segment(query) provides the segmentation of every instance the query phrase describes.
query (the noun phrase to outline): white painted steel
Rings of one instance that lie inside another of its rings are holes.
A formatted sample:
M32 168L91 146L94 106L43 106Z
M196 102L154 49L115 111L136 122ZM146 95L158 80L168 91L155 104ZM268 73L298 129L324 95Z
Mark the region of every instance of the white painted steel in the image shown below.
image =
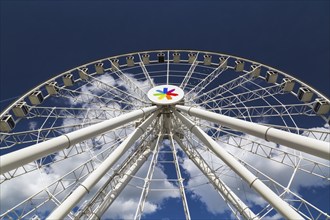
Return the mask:
M132 178L132 177L141 167L147 159L155 147L156 143L156 141L155 141L143 151L138 158L134 159L136 160L128 170L124 173L118 174L123 176L117 184L113 189L112 191L107 194L104 200L97 209L90 217L89 219L91 219L95 220L100 219L110 206L115 200L126 186Z
M227 127L264 139L268 141L280 144L321 158L330 160L330 144L327 142L314 139L292 133L258 124L219 114L198 108L179 105L176 105L176 108L192 116L198 117L221 125Z
M108 120L103 122L98 123L82 129L65 134L47 141L42 142L23 149L12 152L7 154L0 157L1 164L0 169L1 174L33 161L58 151L63 149L68 148L73 145L96 136L142 117L151 112L155 111L157 108L156 106L152 106L134 111Z
M174 139L185 153L194 163L209 180L212 185L217 189L226 200L230 202L230 204L234 206L239 213L246 219L255 219L255 220L259 219L253 212L244 202L240 200L238 196L216 175L209 165L205 162L201 155L196 151L194 151L188 147L184 145L182 141L175 135L174 134Z
M147 128L157 116L157 112L151 115L126 138L108 157L108 158L103 161L100 166L87 177L70 195L70 196L66 198L64 202L53 211L47 218L48 220L59 219L63 219L75 206L83 197L87 193L89 193L92 188L109 170L127 150L146 130Z
M290 205L283 200L276 194L270 189L260 180L230 154L224 149L220 146L210 137L201 129L188 119L180 113L174 109L175 116L179 118L182 123L194 134L208 147L225 163L236 173L249 184L249 186L261 195L265 200L271 204L273 208L277 210L281 215L287 219L296 219L294 220L305 219L292 208L291 209Z

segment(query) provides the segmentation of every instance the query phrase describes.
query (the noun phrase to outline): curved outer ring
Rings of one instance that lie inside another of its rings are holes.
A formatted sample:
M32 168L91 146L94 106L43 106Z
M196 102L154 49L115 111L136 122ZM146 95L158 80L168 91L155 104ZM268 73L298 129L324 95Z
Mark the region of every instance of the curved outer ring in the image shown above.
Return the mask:
M0 118L2 117L10 111L17 103L21 101L29 95L34 91L40 89L41 87L54 80L77 69L86 67L86 66L101 62L105 60L113 59L117 59L119 57L131 56L135 54L150 53L158 53L166 51L173 52L189 52L198 53L196 52L207 54L215 54L217 55L230 57L236 59L241 60L255 64L260 65L268 69L274 70L279 73L294 80L294 81L299 83L300 85L308 87L313 93L317 94L318 97L324 99L328 102L330 102L330 99L306 83L284 72L264 64L257 62L244 58L227 54L206 51L188 50L184 49L182 50L155 50L135 52L109 57L93 61L79 66L68 70L57 75L38 85L32 89L27 92L22 96L18 99L12 103L0 113ZM212 65L217 65L216 63L212 63ZM126 66L126 64L124 65L119 65L122 66Z

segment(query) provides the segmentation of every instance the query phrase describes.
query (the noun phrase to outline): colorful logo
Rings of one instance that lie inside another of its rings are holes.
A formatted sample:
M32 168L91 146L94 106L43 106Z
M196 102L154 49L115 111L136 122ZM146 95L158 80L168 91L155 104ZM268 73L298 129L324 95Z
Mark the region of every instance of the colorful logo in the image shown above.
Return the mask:
M153 95L155 96L159 96L158 99L161 100L165 98L165 96L167 100L172 100L172 96L178 96L178 94L177 93L173 93L174 90L175 92L175 89L172 89L168 91L168 88L164 87L163 90L164 91L159 90L155 90L159 93L154 93Z

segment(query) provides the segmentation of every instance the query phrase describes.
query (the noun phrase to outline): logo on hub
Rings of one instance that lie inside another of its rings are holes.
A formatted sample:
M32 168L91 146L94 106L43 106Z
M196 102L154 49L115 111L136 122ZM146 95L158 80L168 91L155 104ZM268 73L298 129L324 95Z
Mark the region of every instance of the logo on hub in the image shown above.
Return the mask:
M179 94L175 93L172 92L176 90L174 89L172 89L168 91L168 88L166 87L164 87L162 92L162 90L155 90L159 93L155 93L152 95L157 96L158 96L158 100L161 100L165 98L165 96L167 100L172 100L172 96L179 96L177 95Z

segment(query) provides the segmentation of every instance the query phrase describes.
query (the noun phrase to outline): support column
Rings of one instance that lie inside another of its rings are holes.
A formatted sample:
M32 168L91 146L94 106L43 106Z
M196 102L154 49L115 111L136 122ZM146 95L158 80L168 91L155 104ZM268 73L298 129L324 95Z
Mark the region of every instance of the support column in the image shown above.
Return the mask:
M147 128L152 122L155 119L157 112L151 115L126 138L100 165L97 169L92 172L65 200L62 204L55 209L47 219L50 220L59 219L63 219L76 205L83 197L86 194L90 192L92 188L109 170L127 150L146 130Z
M330 143L306 137L292 133L258 124L219 114L205 110L192 107L188 107L180 105L176 105L176 109L177 109L190 115L216 123L218 123L223 126L249 134L265 140L289 147L324 159L330 160Z
M181 122L195 135L210 149L226 164L237 174L248 183L251 188L252 188L264 198L275 209L284 217L287 219L296 219L294 220L304 219L300 214L296 212L293 208L270 189L260 180L230 154L224 149L220 146L210 137L201 129L188 119L180 113L175 110L174 111L175 116L180 119Z
M93 125L54 138L25 148L20 150L15 151L7 154L0 157L0 174L4 173L41 158L74 145L78 143L96 136L109 131L118 127L126 124L144 116L156 110L157 108L156 106L152 106L134 111Z
M195 150L184 145L178 136L174 135L174 139L189 158L189 159L193 161L194 163L209 180L210 182L227 201L236 208L236 210L246 219L250 219L248 220L255 219L255 220L259 219L249 208L246 204L243 203L235 193L231 191L231 190L219 177L215 175L213 170L210 167L204 160L200 154Z

